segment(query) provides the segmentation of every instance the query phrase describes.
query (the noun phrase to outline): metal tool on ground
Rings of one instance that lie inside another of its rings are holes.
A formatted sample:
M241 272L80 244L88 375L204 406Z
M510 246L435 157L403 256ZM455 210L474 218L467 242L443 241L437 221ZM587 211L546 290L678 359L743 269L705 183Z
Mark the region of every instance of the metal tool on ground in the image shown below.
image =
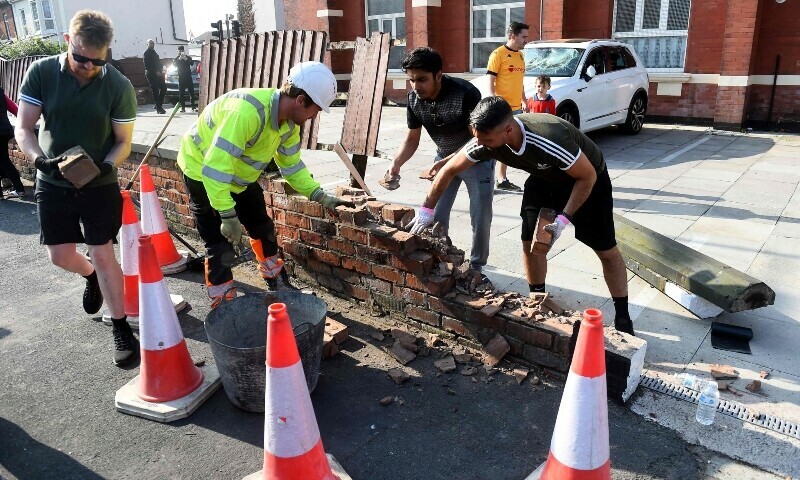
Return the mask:
M231 268L235 266L240 265L249 261L255 260L255 254L252 247L246 247L244 242L240 240L238 244L238 253L231 265Z
M334 152L338 155L350 172L353 177L367 194L371 196L372 195L364 180L350 159L348 155L340 143L336 143L333 148L334 148Z

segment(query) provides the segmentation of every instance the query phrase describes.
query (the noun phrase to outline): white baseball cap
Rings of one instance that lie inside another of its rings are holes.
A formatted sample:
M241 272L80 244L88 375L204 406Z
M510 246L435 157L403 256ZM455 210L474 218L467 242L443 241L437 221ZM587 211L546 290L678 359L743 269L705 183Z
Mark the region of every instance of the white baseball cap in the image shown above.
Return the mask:
M290 69L288 80L295 87L303 89L320 108L327 113L331 104L336 96L337 90L336 79L328 67L321 63L316 61L306 61L295 65Z

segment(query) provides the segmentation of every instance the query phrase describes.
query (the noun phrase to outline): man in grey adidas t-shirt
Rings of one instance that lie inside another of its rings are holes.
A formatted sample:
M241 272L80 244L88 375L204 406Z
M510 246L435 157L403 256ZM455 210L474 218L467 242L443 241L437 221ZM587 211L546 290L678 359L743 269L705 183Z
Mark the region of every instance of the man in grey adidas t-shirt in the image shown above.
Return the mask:
M522 224L523 259L530 290L536 292L544 292L547 267L547 256L532 253L531 246L539 210L546 207L560 212L555 221L546 227L556 240L568 225L574 224L576 239L593 249L602 263L604 276L616 308L615 326L618 330L633 334L633 326L629 315L626 268L620 252L616 245L613 217L613 202L610 179L601 151L589 138L568 122L548 114L524 114L514 117L508 103L500 97L490 97L480 101L470 116L470 127L474 138L445 165L435 179L411 229L411 233L418 233L433 222L431 212L453 176L493 158L508 165L528 172L530 176L525 185L521 210Z
M479 90L469 82L442 74L442 57L434 50L427 47L413 49L404 59L402 65L413 88L408 93L407 118L408 130L382 185L391 190L391 178L398 179L401 166L412 157L418 148L422 127L426 130L437 147L437 162L431 170L432 175L454 154L472 139L468 126L469 115L481 98ZM495 161L489 160L456 175L442 194L435 208L434 221L448 228L451 211L461 183L465 184L470 200L470 215L472 227L472 248L470 256L470 267L479 271L488 261L494 185L493 181Z

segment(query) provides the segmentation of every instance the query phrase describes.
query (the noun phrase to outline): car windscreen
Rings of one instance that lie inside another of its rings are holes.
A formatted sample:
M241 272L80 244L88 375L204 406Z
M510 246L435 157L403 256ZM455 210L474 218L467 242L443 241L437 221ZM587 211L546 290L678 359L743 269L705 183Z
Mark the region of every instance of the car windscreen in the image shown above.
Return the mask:
M585 49L565 47L550 47L533 46L524 48L523 52L525 60L525 76L533 76L546 75L552 77L569 77L574 74Z

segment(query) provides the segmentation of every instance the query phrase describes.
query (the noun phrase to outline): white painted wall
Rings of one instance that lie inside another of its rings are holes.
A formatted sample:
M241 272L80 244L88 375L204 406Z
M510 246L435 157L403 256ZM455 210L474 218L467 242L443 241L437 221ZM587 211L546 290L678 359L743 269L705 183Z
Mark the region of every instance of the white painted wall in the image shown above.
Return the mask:
M255 24L255 32L262 32L286 29L284 6L283 0L259 0L253 2L253 9Z
M114 26L114 38L111 45L114 58L141 57L147 47L146 42L151 37L156 43L155 49L161 57L173 58L176 54L178 45L186 45L187 33L184 11L183 0L136 0L132 1L86 0L51 0L57 29L60 37L69 30L69 21L76 12L82 9L93 9L102 11L110 17ZM26 0L12 0L15 13L15 21L19 23L18 10L22 8L27 10L26 14L29 26L32 26L30 3ZM170 10L171 3L174 22L174 31ZM20 27L19 37L23 37Z

